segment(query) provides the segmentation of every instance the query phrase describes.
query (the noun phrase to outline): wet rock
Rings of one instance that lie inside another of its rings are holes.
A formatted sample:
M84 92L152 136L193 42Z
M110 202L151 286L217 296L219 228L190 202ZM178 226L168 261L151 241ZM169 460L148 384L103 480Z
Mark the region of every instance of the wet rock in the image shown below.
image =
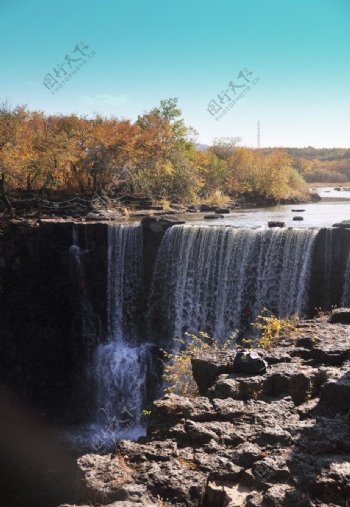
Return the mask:
M344 220L344 221L337 223L333 224L332 228L333 227L344 229L349 229L350 227L350 220Z
M153 232L163 232L169 227L176 225L180 225L185 223L185 221L174 218L170 216L169 217L165 216L158 217L154 216L146 216L140 221L144 229L148 229Z
M217 208L215 211L216 214L228 214L230 213L230 209L228 208Z
M204 215L204 219L208 220L212 220L220 218L224 218L225 217L221 214L211 214L209 215Z
M277 227L282 228L286 226L286 223L282 221L269 221L268 223L268 227L271 228Z
M217 206L215 205L201 204L199 210L200 208L200 212L215 212L217 208Z

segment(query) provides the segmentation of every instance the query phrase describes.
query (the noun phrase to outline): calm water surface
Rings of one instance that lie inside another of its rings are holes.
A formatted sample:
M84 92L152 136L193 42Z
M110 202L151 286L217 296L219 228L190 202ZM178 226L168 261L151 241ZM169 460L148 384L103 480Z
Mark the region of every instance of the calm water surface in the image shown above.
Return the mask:
M188 222L194 222L198 225L226 225L244 227L258 227L266 225L270 221L284 221L288 227L329 227L338 222L345 220L350 220L350 202L343 201L322 201L316 203L310 203L298 205L283 205L265 208L246 209L234 210L230 214L226 215L222 219L206 220L203 218L203 214L193 214L182 216ZM293 221L293 216L302 216L304 221ZM305 210L302 212L295 212L291 210Z

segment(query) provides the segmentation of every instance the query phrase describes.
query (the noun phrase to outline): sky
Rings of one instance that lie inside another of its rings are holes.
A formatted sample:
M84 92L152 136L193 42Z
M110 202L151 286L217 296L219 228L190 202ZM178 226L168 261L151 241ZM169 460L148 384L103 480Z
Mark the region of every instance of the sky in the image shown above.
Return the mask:
M49 113L104 114L134 120L166 98L177 97L186 122L197 131L197 142L209 144L219 137L240 137L243 145L257 147L257 122L261 125L261 147L278 146L350 147L350 0L144 0L30 0L0 0L0 49L1 53L0 98L9 100L12 105L23 104Z

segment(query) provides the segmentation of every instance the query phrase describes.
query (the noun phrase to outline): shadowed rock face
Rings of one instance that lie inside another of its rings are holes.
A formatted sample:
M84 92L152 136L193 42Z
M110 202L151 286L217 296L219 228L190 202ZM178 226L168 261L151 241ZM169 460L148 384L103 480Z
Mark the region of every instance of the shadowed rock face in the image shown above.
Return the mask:
M285 343L273 351L265 352L263 359L269 364L265 374L255 375L237 371L234 366L235 354L209 354L193 359L193 370L202 396L194 400L170 396L156 402L152 414L148 440L141 444L121 442L115 456L82 458L78 461L84 492L80 501L133 505L157 505L157 494L171 505L215 506L228 505L276 505L282 499L285 505L311 505L308 495L329 504L346 505L344 498L349 498L349 473L347 460L350 447L347 416L349 400L349 335L347 327L339 323L332 325L324 321L306 322L295 344ZM15 221L0 236L0 382L20 400L26 399L32 409L55 421L74 422L85 421L91 406L87 393L91 392L86 372L91 350L106 337L107 226L101 223L76 225L82 271L74 270L72 224L65 222L30 223ZM336 230L319 232L313 258L310 308L340 303L350 241L350 230ZM163 219L147 219L144 223L144 277L147 297L159 246L165 232L175 222ZM332 317L334 322L348 322L348 313ZM139 324L146 325L146 298ZM89 302L88 322L81 318Z
M333 306L341 306L344 282L344 276L346 269L350 247L350 230L344 229L321 229L317 236L313 254L312 265L312 271L310 293L310 313L316 308L329 309Z
M84 376L90 352L97 342L105 340L107 317L107 225L102 223L75 224L77 238L79 245L84 279L72 270L73 223L62 221L27 222L18 220L10 222L0 235L0 380L20 395L30 400L51 417L68 421L83 419L90 406L85 396L89 380ZM344 281L344 276L350 244L350 231L345 229L325 229L318 232L312 262L312 275L310 291L310 311L316 307L326 307L340 302ZM163 314L155 312L151 321L147 313L147 302L159 246L166 231L175 224L184 223L171 217L147 217L142 220L143 241L144 299L141 304L139 324L143 333L154 339L160 331ZM85 323L90 329L82 329L82 311L89 315ZM89 306L88 312L84 306L87 301Z
M261 352L268 365L265 373L252 375L235 372L235 351L210 354L209 350L192 360L196 380L204 396L193 398L167 394L153 405L148 437L139 443L120 441L114 454L105 456L89 455L81 457L78 462L88 498L94 505L99 502L105 505L160 505L201 507L244 506L248 507L337 505L346 507L350 492L350 429L349 422L350 400L350 326L319 320L304 322L295 338L282 341L276 348Z
M0 238L0 327L1 331L0 348L0 379L1 383L38 407L52 418L62 420L74 420L83 416L88 408L88 402L84 399L86 379L85 372L88 357L97 340L105 334L106 316L106 228L103 224L85 225L75 225L83 272L78 272L72 258L73 224L65 222L43 222L39 224L18 223L12 223ZM89 313L83 330L83 313ZM83 308L88 300L90 308ZM76 410L77 404L81 410Z

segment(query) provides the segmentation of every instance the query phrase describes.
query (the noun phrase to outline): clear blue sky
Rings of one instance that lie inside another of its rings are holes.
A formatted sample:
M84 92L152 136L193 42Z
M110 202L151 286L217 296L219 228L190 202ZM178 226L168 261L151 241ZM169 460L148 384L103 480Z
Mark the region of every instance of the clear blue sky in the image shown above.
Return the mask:
M261 122L261 146L350 146L350 0L175 0L58 0L0 0L1 29L0 34L1 62L0 96L8 99L14 104L27 104L29 108L51 112L89 114L96 112L134 119L141 113L157 105L162 98L177 97L185 118L198 132L198 142L210 143L214 137L241 136L245 145L256 146L257 120ZM228 88L228 82L236 81L241 68L248 68L261 79L219 122L206 111L209 101ZM82 40L97 54L53 96L43 85L44 76L64 60L66 55L78 55L72 50Z

